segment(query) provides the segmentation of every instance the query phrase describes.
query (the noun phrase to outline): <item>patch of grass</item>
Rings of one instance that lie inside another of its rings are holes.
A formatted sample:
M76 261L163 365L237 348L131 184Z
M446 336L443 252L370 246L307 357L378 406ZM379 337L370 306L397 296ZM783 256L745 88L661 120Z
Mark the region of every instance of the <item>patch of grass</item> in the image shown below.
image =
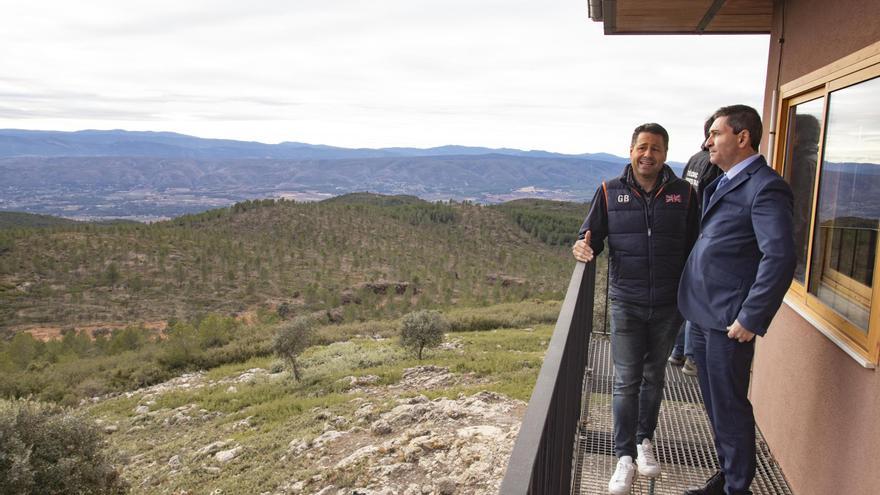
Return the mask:
M122 396L104 401L93 406L89 409L90 413L96 416L113 420L117 420L129 417L138 405L139 397L128 397Z
M491 391L516 399L528 402L532 394L537 377L537 372L525 371L518 373L514 373L510 375L511 381L501 382L495 383L491 389Z
M317 328L315 335L315 344L328 344L334 342L346 341L354 338L370 336L378 336L386 338L396 336L399 330L399 324L397 320L370 320L372 321L348 323L333 325L327 325Z
M504 328L514 328L537 324L555 323L560 310L561 302L555 301L532 300L516 303L500 304L482 308L475 308L457 309L449 311L445 315L449 322L451 331L477 331Z
M270 369L275 360L273 356L262 356L255 357L243 362L233 363L222 365L207 371L204 377L209 380L215 380L242 373L250 369L257 368Z
M323 380L333 380L354 374L360 375L366 373L354 373L359 370L366 370L387 363L394 363L405 360L409 357L404 349L397 345L397 339L391 339L380 341L362 339L345 342L339 342L324 346L313 347L303 353L302 360L306 381L311 377L319 377Z

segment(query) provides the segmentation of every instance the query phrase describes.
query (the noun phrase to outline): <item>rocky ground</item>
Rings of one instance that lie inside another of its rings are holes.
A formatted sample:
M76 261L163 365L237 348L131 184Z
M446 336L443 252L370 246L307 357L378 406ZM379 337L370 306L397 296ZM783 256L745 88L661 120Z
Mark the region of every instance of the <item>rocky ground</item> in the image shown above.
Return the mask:
M369 375L345 377L346 393L352 396L342 414L339 408L314 407L302 413L318 426L305 435L288 437L289 431L279 431L274 440L278 448L268 451L252 442L249 432L261 429L259 417L224 418L225 413L189 403L175 408L162 407L163 396L213 388L233 397L252 385L286 379L285 375L258 368L213 381L203 373L188 374L159 385L139 390L108 400L125 401L132 406L126 417L96 414L105 431L126 457L122 473L137 493L207 494L216 495L232 493L350 495L379 495L482 494L497 493L526 404L489 391L445 397L435 392L459 385L479 383L472 375L451 373L447 367L421 366L404 369L402 379L392 385L378 385L379 378ZM263 482L236 484L235 478L264 471ZM214 479L223 479L222 488L215 488ZM201 480L195 486L180 480ZM188 435L187 441L180 441L180 435ZM274 434L264 428L264 436Z

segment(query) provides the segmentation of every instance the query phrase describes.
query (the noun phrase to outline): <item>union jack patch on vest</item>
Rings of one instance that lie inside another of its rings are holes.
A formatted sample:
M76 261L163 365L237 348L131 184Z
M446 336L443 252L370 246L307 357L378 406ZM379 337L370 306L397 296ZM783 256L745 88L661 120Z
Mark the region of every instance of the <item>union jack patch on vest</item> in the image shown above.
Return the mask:
M681 194L666 194L665 197L665 202L668 203L682 203L682 198Z

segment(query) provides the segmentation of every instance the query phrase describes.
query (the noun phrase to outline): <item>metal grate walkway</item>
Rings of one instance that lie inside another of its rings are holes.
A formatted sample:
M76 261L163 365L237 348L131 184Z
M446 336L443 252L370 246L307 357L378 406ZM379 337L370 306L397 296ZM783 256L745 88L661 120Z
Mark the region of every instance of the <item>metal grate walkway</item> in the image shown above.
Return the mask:
M662 472L654 487L654 495L681 495L686 487L701 485L718 468L711 431L703 406L697 378L682 374L679 367L667 366L666 383L655 439L658 460L661 464ZM616 465L613 449L611 408L613 368L611 359L609 338L602 334L592 334L590 341L588 369L584 385L584 404L576 452L572 493L578 495L603 495L607 493L607 483ZM757 473L751 489L755 495L792 495L779 467L771 456L759 430L757 436ZM649 495L648 478L637 478L631 494Z

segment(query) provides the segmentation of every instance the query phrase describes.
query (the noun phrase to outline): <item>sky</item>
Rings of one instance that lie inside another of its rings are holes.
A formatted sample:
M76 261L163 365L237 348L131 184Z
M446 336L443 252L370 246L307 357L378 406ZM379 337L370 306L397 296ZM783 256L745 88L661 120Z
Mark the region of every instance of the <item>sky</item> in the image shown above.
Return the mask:
M719 106L742 102L762 109L769 36L604 36L602 25L588 19L587 0L296 0L234 1L222 0L0 1L0 128L56 130L109 129L172 131L201 137L249 140L270 143L291 141L347 147L434 147L448 144L542 150L564 153L611 153L626 156L632 130L640 123L656 121L670 131L669 160L685 161L700 145L703 120Z

